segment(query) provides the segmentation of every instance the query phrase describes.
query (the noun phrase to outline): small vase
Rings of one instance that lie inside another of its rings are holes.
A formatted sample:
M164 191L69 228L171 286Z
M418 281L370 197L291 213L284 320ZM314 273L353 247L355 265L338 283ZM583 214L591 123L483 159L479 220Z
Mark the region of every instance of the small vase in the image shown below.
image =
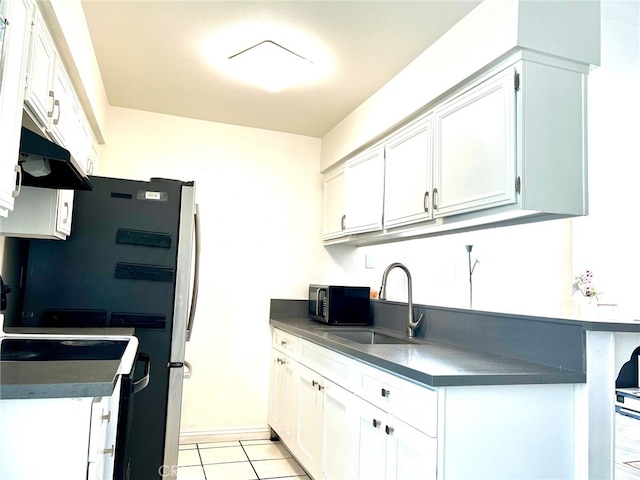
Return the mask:
M583 319L594 320L598 318L598 303L596 298L592 296L586 297L582 295L575 295L573 303L573 316L577 318Z

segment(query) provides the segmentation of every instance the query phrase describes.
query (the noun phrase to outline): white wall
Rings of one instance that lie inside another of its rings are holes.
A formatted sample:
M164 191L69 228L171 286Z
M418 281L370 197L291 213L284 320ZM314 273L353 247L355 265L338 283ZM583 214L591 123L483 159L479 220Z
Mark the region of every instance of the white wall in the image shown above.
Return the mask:
M320 140L315 138L180 118L114 107L108 109L109 140L100 150L99 175L146 180L154 176L196 181L196 197L200 207L203 243L199 303L192 341L187 345L187 358L193 365L193 377L185 383L182 432L209 432L233 429L266 428L270 344L268 324L270 298L305 298L308 283L318 278L329 259L320 242L321 177L318 170L320 155Z
M589 182L590 212L589 217L574 219L573 259L576 272L589 268L593 270L595 287L604 292L600 301L617 304L620 318L640 318L640 297L635 276L640 266L638 254L638 211L635 197L638 193L640 137L640 2L636 1L603 1L602 6L602 66L589 75Z

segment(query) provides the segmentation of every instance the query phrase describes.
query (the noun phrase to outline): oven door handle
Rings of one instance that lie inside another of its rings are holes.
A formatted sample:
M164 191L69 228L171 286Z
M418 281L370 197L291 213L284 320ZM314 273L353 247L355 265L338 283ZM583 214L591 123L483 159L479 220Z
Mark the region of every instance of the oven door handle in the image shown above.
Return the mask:
M150 377L150 359L149 355L142 352L138 352L136 362L144 362L145 364L143 377L133 383L132 394L136 394L144 389L148 386Z

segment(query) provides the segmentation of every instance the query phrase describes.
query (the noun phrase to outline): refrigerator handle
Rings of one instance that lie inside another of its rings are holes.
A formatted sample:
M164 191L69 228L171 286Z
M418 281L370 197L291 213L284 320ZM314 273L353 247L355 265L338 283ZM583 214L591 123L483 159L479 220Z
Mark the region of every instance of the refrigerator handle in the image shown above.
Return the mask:
M194 204L194 256L195 260L191 303L186 332L186 341L190 340L193 327L197 303L199 283L200 251L200 245L201 241L200 236L200 232L198 204Z
M186 379L190 379L192 374L193 368L190 362L189 362L185 360L184 363L185 370L184 371L183 378Z
M142 378L134 382L132 392L133 394L137 393L146 388L149 383L150 377L150 359L149 355L142 352L138 352L137 356L136 361L140 361L145 363L144 374Z

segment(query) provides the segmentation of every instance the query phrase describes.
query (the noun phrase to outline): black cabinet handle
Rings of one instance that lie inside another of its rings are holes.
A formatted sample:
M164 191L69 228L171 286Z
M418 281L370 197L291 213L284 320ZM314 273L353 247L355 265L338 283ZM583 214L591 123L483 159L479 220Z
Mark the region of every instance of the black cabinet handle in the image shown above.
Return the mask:
M391 435L394 431L394 428L388 425L386 426L385 427L385 431L387 435Z

